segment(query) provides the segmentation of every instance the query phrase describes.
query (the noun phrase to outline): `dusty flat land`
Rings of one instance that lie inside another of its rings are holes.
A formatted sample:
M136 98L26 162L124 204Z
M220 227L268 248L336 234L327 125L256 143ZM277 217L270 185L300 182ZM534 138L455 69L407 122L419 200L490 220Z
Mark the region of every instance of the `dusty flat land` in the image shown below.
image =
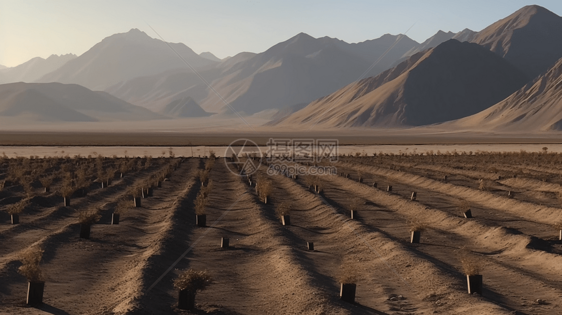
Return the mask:
M561 133L523 134L486 134L425 130L427 129L383 130L364 129L360 130L329 130L325 131L309 130L302 130L293 132L285 131L273 131L259 128L251 131L243 131L235 130L219 132L209 130L187 132L173 131L128 132L116 130L112 132L81 132L70 129L63 131L0 131L0 146L156 146L160 147L179 146L225 146L238 139L250 139L260 145L266 145L270 138L331 139L337 139L341 145L414 145L447 144L543 144L562 143Z
M49 161L4 159L0 162L0 180L8 180L0 196L0 314L176 314L189 313L175 308L177 293L172 284L180 269L191 268L208 271L215 280L210 287L197 295L197 314L553 314L562 306L562 245L554 224L561 221L562 159L560 154L505 154L417 156L409 155L382 155L363 157L343 157L336 163L338 175L316 177L323 193L319 194L308 187L311 177L288 178L282 175L266 175L266 164L260 167L251 186L246 179L230 172L221 157L209 168L208 159L188 158L133 159L123 178L116 173L109 187L101 188L98 169L118 168L126 159L53 159ZM20 252L32 246L41 246L45 251L40 265L46 276L44 305L34 308L25 305L27 279L18 273ZM111 225L111 216L119 200L133 201L129 189L170 169L166 180L142 201L142 207L128 209L118 225ZM478 263L485 284L482 296L468 294L459 253L469 253ZM212 183L206 210L208 227L196 227L194 202L201 189L199 170L210 168L209 177ZM81 173L86 173L87 194L72 195L70 206L64 208L60 194L66 172ZM339 300L339 280L343 268L356 277L357 289L356 304L350 304ZM79 239L78 213L90 209L99 209L102 217L92 226L90 239ZM28 196L31 203L20 215L20 225L10 225L9 206ZM274 212L282 202L290 205L291 225L283 226ZM409 243L411 222L421 222L426 226L419 244ZM271 182L272 188L267 203L256 193L255 181ZM50 174L55 176L50 193L44 193L38 178ZM13 178L20 176L32 178L31 190ZM232 249L220 250L220 237L229 237ZM461 213L469 207L474 217L467 220ZM307 251L306 242L315 242L315 251ZM354 219L349 218L351 208L358 209ZM417 200L409 200L413 191L417 192ZM39 177L32 169L41 169ZM24 168L24 174L13 170Z

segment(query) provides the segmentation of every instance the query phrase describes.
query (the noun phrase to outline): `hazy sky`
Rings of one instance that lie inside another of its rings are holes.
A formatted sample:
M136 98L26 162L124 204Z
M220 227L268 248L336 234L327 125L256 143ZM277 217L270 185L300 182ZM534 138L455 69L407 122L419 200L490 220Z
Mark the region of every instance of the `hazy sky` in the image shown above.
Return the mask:
M517 0L386 0L349 0L343 1L321 0L292 0L270 1L234 0L73 0L0 0L0 65L14 66L38 56L45 58L52 54L73 53L79 55L107 36L137 28L146 32L150 37L157 37L147 24L151 25L167 41L182 42L197 52L210 51L221 58L243 51L260 52L303 31L315 37L330 36L350 42L357 42L376 38L386 33L403 33L415 23L407 35L420 43L439 30L458 32L466 27L477 31L529 4L538 4L558 14L562 15L562 1L556 0L530 2Z

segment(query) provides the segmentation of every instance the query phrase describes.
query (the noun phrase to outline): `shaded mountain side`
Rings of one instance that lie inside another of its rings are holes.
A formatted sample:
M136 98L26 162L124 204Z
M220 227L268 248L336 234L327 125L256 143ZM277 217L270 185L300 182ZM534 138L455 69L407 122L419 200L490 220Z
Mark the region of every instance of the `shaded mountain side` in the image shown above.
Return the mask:
M41 77L37 82L54 82L78 84L93 90L103 90L117 83L138 77L160 73L170 69L188 68L184 60L194 68L216 63L200 56L183 44L168 43L150 37L139 29L133 29L126 33L115 34L104 39L95 45L83 54L65 64L59 68ZM184 62L175 54L180 54Z
M484 130L501 130L527 132L555 130L562 130L562 58L546 73L520 89L505 99L493 106L477 114L455 121L443 124L450 127L461 128Z
M185 97L180 99L175 100L166 105L160 112L162 114L174 117L206 117L212 115L206 112L190 97Z
M107 121L159 119L161 116L146 109L130 104L104 92L95 92L81 86L72 84L71 85L56 83L21 83L0 84L0 116L22 116L30 120L43 121Z
M558 59L562 58L562 17L542 7L536 5L526 6L507 17L489 26L477 33L471 41L487 48L504 58L517 67L532 79L550 69Z
M495 54L478 45L465 42L461 43L455 40L450 40L432 49L415 55L391 70L387 70L378 76L353 83L336 92L312 102L306 107L281 121L278 125L292 125L307 126L316 125L327 128L340 127L403 126L415 126L431 124L456 119L479 112L503 99L525 84L529 79L511 64Z

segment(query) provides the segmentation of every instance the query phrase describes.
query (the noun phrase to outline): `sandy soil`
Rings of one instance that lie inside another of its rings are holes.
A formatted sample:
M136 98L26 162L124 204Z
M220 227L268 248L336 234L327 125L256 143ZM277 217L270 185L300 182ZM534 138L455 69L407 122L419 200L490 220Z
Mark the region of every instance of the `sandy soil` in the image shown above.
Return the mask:
M62 207L60 195L38 193L31 201L37 206L21 215L21 225L10 225L6 207L22 197L22 187L8 186L0 194L0 314L161 314L188 313L175 308L177 294L171 283L181 268L207 269L215 281L208 289L197 295L197 314L554 314L560 306L562 274L562 246L551 224L562 219L556 193L560 183L540 179L549 174L554 178L562 171L560 167L543 167L523 162L518 164L525 176L507 177L512 161L460 168L461 160L446 157L446 162L421 162L414 165L400 157L374 158L343 158L337 165L338 171L351 176L321 176L322 195L311 191L302 177L295 180L279 175L272 176L273 190L266 205L247 181L229 171L219 158L209 174L214 186L206 210L208 227L195 227L194 200L201 187L196 172L205 165L205 159L187 158L151 196L143 199L141 208L131 208L119 225L110 225L110 218L117 200L126 197L126 189L165 168L168 162L160 160L147 169L132 172L103 189L95 182L86 196L72 199L71 207ZM42 267L48 276L43 307L25 307L26 279L17 273L19 252L34 244L41 244L45 250ZM484 279L484 296L467 294L465 277L460 268L458 253L464 247L478 257ZM342 265L358 276L356 304L343 303L338 296ZM103 216L92 228L92 237L88 240L78 238L77 210L100 208ZM409 244L409 221L420 220L427 224L420 244ZM291 204L291 225L283 226L274 211L283 201ZM467 220L461 214L459 200L467 201L475 217ZM357 218L350 219L348 209L355 199L361 202ZM220 237L230 237L231 249L220 248ZM480 177L491 181L486 191L478 189ZM315 251L307 251L306 242L315 242ZM0 167L0 178L6 178L6 165ZM417 201L410 201L411 191L417 191ZM499 171L490 176L491 165ZM513 198L506 197L509 190L515 193ZM265 174L265 164L258 173Z

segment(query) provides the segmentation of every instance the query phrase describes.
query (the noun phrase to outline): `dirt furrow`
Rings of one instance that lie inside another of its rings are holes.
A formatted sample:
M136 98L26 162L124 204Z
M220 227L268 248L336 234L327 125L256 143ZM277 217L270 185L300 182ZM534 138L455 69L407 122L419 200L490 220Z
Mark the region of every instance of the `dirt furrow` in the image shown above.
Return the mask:
M161 226L176 200L174 197L184 188L185 178L194 178L197 161L193 160L183 164L161 188L155 190L154 196L143 200L143 208L132 208L122 219L119 225L111 225L103 219L99 223L92 226L92 234L90 240L78 239L79 225L69 225L58 233L43 240L42 244L46 251L41 265L48 277L45 290L44 304L40 309L47 312L52 311L62 314L104 314L113 313L114 309L122 302L135 297L135 287L130 281L135 268L157 240ZM24 301L26 280L12 270L3 274L9 285L2 290L9 293L4 299L11 312L18 313L17 305ZM20 309L27 314L34 309ZM9 269L15 268L15 264L11 263Z
M433 259L446 270L460 270L460 261L451 253L466 246L480 254L485 276L490 282L485 280L486 288L485 296L508 308L522 310L530 314L545 313L552 308L529 305L533 311L520 307L520 301L512 294L512 289L518 280L538 289L523 296L530 300L547 299L553 303L561 293L559 285L561 256L543 253L537 256L537 252L526 248L530 238L522 236L510 235L504 230L488 227L473 220L462 219L405 199L356 182L348 179L338 178L325 183L326 187L326 197L331 198L339 206L343 206L351 198L360 198L367 201L367 205L358 213L359 221L384 231L397 240L408 241L408 221L422 218L432 228L422 233L422 245L414 246L415 250L427 255L429 259ZM510 277L516 273L521 275L517 278ZM462 274L457 271L457 276L463 278ZM499 281L506 277L507 281ZM549 263L545 264L546 259Z
M252 193L254 189L246 186L242 179L228 171L222 159L218 159L211 173L214 187L210 195L211 202L207 209L207 228L195 227L189 235L179 234L182 238L174 242L179 246L176 252L162 253L160 263L152 268L149 284L165 271L186 250L190 249L185 258L179 261L175 268L208 269L215 281L208 290L197 295L198 307L205 311L232 314L266 314L270 313L295 314L349 313L323 296L322 292L314 286L309 272L301 267L301 256L294 248L294 244L284 235L282 227L264 214L265 210ZM143 311L172 310L176 300L177 293L171 285L174 275L171 271L151 291L146 293L140 304ZM189 216L182 222L191 227L195 225L193 207L191 203L185 212ZM225 250L219 249L220 237L229 237L232 248Z

